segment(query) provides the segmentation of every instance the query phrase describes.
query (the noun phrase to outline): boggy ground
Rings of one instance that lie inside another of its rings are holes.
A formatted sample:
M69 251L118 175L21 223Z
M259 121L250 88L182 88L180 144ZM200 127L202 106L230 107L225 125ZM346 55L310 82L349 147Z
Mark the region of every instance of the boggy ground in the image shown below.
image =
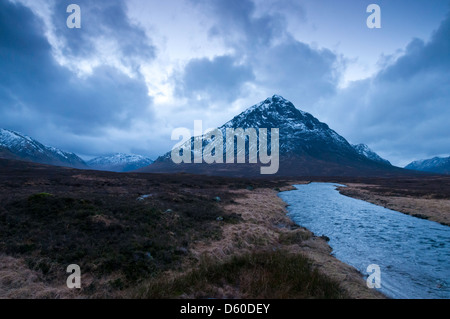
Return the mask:
M183 175L122 174L59 168L14 161L0 160L0 297L13 298L49 298L81 296L98 298L126 297L128 291L144 279L153 278L164 271L182 270L184 261L192 256L191 249L196 242L209 241L213 242L221 238L223 225L240 222L241 218L238 214L224 210L222 206L233 201L237 197L230 192L235 189L269 186L271 182L259 182L258 186L252 186L252 180L236 180ZM66 267L71 264L77 264L81 267L83 288L79 291L69 291L66 286Z
M286 216L285 205L277 195L280 190L288 189L294 181L284 180L243 179L176 174L172 175L132 173L124 174L59 168L8 160L0 160L0 298L384 298L381 294L367 288L361 274L351 267L340 262L330 255L331 250L325 240L296 225ZM82 290L69 290L66 285L66 267L71 264L79 264L82 274ZM337 182L373 185L373 180L352 180L336 180Z
M365 288L360 274L330 256L330 249L324 240L295 225L287 218L283 202L276 196L280 189L290 184L287 180L258 180L186 175L182 174L170 175L128 173L124 174L60 168L0 159L0 298L258 298L344 298L381 296ZM81 269L82 289L71 290L66 287L67 276L66 269L69 264L78 264Z

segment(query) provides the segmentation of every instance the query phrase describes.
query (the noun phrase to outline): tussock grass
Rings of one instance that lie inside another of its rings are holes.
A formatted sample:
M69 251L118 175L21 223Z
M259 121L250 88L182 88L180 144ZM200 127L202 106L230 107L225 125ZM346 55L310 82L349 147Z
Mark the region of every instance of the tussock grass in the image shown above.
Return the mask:
M194 270L180 276L173 278L162 277L143 283L132 292L132 298L255 298L259 299L316 298L345 298L346 296L338 284L325 276L312 267L308 259L300 254L296 254L286 251L281 250L277 251L261 251L233 257L220 261L205 257Z
M6 256L0 253L0 299L7 298L13 298L17 299L32 298L46 299L55 298L76 298L76 292L70 291L62 286L59 287L50 285L42 281L42 273L29 269L23 259Z
M309 232L302 229L297 230L289 232L284 232L280 233L279 242L284 245L287 245L298 244L302 242L311 238L312 234Z

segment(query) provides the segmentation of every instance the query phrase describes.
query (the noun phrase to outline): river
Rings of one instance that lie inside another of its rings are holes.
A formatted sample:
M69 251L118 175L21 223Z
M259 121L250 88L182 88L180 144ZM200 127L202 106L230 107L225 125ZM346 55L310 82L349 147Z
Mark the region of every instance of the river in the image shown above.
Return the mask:
M414 217L360 200L341 195L336 189L339 184L323 183L311 183L306 185L293 185L298 189L291 191L283 192L279 195L288 205L288 214L296 224L309 229L318 236L324 235L330 238L329 244L333 250L332 254L340 260L356 268L364 275L368 276L367 267L372 264L378 265L380 269L381 288L379 290L387 296L392 298L409 299L450 299L450 227L434 222Z

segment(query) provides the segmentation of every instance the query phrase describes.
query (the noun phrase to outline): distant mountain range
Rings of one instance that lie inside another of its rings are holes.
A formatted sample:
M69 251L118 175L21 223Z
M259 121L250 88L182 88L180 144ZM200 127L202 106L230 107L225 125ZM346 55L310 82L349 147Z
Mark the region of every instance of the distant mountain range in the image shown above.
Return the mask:
M445 158L435 157L431 159L430 159L415 161L405 166L405 169L407 169L427 172L443 174L450 174L450 157Z
M127 172L135 170L140 168L145 167L153 163L154 162L150 158L139 155L118 153L110 156L104 156L98 157L88 161L87 164L90 168L97 170L101 170L119 172Z
M86 162L74 153L63 151L54 147L46 146L34 139L24 134L9 130L4 129L0 129L0 158L12 159L44 164L82 169L90 169L120 172L125 172L135 170L153 164L152 160L144 156L124 154L120 153L115 155L98 157Z
M278 176L381 176L401 174L408 174L407 170L392 166L389 162L381 157L364 144L351 145L346 139L338 134L326 124L321 122L312 115L298 109L289 101L278 95L275 95L249 108L226 123L219 128L225 138L227 129L267 128L269 132L271 128L279 128L279 151L280 159ZM260 176L260 166L268 166L262 163L248 164L249 149L247 141L246 154L246 164L175 164L171 158L171 151L160 157L154 162L146 156L119 153L95 158L86 162L76 154L45 145L26 135L6 129L0 129L0 158L13 159L45 164L85 169L90 169L120 172L127 172L131 171L164 173L183 172L198 174L244 176ZM450 174L450 158L436 158L413 162L405 167L412 174L411 170L445 174ZM211 141L203 139L202 152ZM194 137L189 143L194 144ZM224 163L226 158L224 146ZM194 157L194 149L190 156ZM255 150L259 155L259 148Z
M75 154L70 152L66 152L53 147L46 146L26 135L16 132L4 129L0 129L0 158L23 160L37 163L61 166L79 168L87 168L87 164L79 157Z
M365 145L352 146L346 139L310 114L298 109L289 101L278 95L275 95L249 108L219 128L225 137L226 128L268 128L279 128L279 146L280 162L278 175L287 176L310 176L381 175L400 173L402 169L393 167L388 161L384 160ZM253 175L260 175L261 163L255 164L238 164L234 165L228 164L175 164L171 159L171 151L158 158L151 166L138 170L145 172L183 172L207 174L248 176ZM203 149L209 144L203 140ZM194 138L190 138L192 144Z

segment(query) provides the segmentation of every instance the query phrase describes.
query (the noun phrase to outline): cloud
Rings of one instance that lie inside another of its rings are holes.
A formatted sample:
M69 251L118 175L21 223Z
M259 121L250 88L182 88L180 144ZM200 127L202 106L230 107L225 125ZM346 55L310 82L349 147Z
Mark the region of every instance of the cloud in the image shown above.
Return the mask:
M253 62L259 85L287 97L294 98L304 106L309 106L321 98L327 97L335 92L339 81L340 74L339 63L342 63L339 57L334 53L327 49L315 49L308 45L291 38L279 44L260 54L255 55Z
M241 65L231 56L226 55L216 57L211 60L207 58L197 59L191 59L184 69L178 88L180 94L195 98L197 95L206 96L211 99L219 99L231 102L238 98L241 93L243 85L248 82L254 80L254 74L249 66Z
M212 37L220 37L234 45L241 44L245 46L250 45L254 46L269 45L274 38L282 36L285 30L285 21L282 15L278 13L270 13L266 11L257 16L256 14L257 8L254 2L250 0L202 0L193 2L200 5L216 18L214 25L210 28L209 32Z
M354 142L362 142L370 144L374 149L400 165L404 165L410 160L448 154L450 142L450 129L448 122L450 115L450 41L450 16L447 17L433 34L430 40L426 43L419 39L412 40L407 47L404 54L393 62L386 66L370 79L357 81L322 103L321 107L322 112L328 116L329 123Z
M75 134L82 136L98 136L111 127L129 130L136 118L152 119L151 102L144 79L138 75L131 77L116 68L106 65L97 66L89 76L79 77L68 69L58 64L52 54L52 49L42 29L42 22L26 7L6 1L1 1L0 6L0 83L0 126L21 131L35 137L50 140L58 138L61 144L67 144L63 137ZM82 149L86 153L96 151L96 145L91 144Z
M305 13L303 9L298 3L286 0L277 2L271 1L262 3L249 0L201 0L193 1L204 15L210 16L211 24L209 32L214 39L222 39L225 45L233 52L232 56L241 63L240 70L236 75L236 64L228 61L224 62L194 59L186 65L185 73L188 78L189 74L206 73L214 74L213 85L223 81L230 85L233 75L237 83L231 87L232 93L225 95L219 91L214 98L219 99L226 97L228 102L238 98L237 89L243 81L243 73L247 86L240 92L252 96L258 95L261 100L275 93L282 95L290 99L297 105L309 106L321 99L335 93L346 61L340 56L330 50L316 48L295 39L293 35L288 32L287 17L291 10L297 14L299 19L305 19ZM190 89L197 89L196 85L201 85L202 78L205 79L205 89L212 89L206 85L208 77L202 77L188 80L194 85L188 85L184 87L186 92ZM215 72L214 66L220 65L222 72ZM231 68L229 72L223 73L225 67ZM250 69L254 76L250 77ZM224 88L230 87L224 84Z
M192 0L185 2L175 2L181 15L177 15L157 1L127 2L123 0L96 1L76 0L82 11L82 29L68 29L66 25L68 0L5 0L0 3L0 127L19 130L51 144L86 154L121 151L127 153L131 148L163 152L171 145L170 132L173 127L190 124L195 119L203 119L208 126L221 124L247 107L275 93L289 99L298 107L313 114L354 143L364 142L395 164L423 157L429 157L447 152L450 134L448 126L450 95L449 17L427 42L419 39L412 40L401 55L385 56L375 76L350 83L345 89L338 86L348 61L336 51L303 42L298 29L306 18L316 17L296 0ZM328 23L326 11L320 18L307 23ZM344 21L337 28L342 31L350 26ZM170 45L165 44L165 36L170 36ZM148 95L149 91L155 93L155 101ZM359 38L352 39L355 46Z
M81 29L67 29L66 20L70 13L66 13L66 7L74 2L70 0L57 0L54 5L52 19L54 36L63 44L59 47L64 58L77 62L86 61L92 63L111 64L115 66L124 66L137 73L142 61L149 61L155 58L156 50L143 29L128 19L126 5L124 0L93 1L89 0L79 0L75 2L81 7Z

